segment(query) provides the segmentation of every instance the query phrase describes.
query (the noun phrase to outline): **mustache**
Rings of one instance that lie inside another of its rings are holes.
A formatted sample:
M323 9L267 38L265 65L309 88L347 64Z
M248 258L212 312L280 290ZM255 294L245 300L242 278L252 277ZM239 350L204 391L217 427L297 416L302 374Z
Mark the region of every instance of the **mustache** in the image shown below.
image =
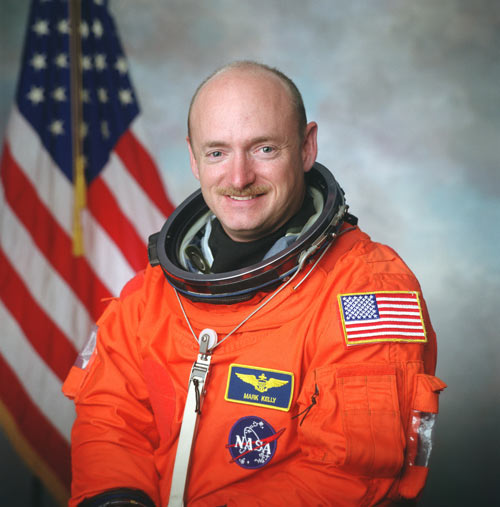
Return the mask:
M220 187L216 189L216 193L223 196L228 195L238 197L250 197L260 195L268 192L268 186L261 185L249 186L251 187L241 188L234 187L232 186Z

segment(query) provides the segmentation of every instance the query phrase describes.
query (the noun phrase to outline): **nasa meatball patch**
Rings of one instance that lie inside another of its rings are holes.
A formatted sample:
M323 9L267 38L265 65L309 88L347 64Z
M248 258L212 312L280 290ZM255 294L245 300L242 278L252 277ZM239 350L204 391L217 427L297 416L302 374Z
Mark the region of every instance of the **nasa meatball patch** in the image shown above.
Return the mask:
M252 405L286 411L290 409L293 394L294 380L293 373L282 371L235 364L231 364L229 369L227 387L225 397L226 401Z
M276 432L272 426L262 418L255 416L247 416L240 419L235 423L230 431L227 447L231 456L230 463L236 463L241 467L247 469L256 469L261 468L270 462L276 451L278 439L286 429L284 428Z

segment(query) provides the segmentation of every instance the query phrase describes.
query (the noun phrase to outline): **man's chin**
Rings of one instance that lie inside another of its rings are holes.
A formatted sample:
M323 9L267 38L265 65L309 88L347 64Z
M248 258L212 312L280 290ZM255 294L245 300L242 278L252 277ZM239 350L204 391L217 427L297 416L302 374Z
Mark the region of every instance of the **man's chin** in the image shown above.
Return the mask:
M248 242L256 240L261 238L265 236L266 232L261 230L258 224L226 224L222 223L224 229L226 233L232 240L240 242Z

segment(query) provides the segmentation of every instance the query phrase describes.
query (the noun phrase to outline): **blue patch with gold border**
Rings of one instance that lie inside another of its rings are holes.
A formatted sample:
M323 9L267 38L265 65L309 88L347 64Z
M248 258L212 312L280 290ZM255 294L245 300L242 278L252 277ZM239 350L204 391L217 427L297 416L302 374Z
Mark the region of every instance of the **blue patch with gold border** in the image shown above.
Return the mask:
M294 373L265 368L235 364L231 364L229 369L225 400L227 401L269 408L285 411L289 411L293 395L294 383Z

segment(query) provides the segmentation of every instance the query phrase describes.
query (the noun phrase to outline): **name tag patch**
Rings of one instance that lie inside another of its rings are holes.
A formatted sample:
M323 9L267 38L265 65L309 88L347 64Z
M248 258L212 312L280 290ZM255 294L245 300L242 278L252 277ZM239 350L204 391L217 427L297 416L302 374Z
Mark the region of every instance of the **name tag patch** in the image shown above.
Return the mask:
M270 408L285 411L289 411L293 394L294 380L293 373L263 368L235 364L231 364L229 370L227 386L225 397L226 401L258 406Z

